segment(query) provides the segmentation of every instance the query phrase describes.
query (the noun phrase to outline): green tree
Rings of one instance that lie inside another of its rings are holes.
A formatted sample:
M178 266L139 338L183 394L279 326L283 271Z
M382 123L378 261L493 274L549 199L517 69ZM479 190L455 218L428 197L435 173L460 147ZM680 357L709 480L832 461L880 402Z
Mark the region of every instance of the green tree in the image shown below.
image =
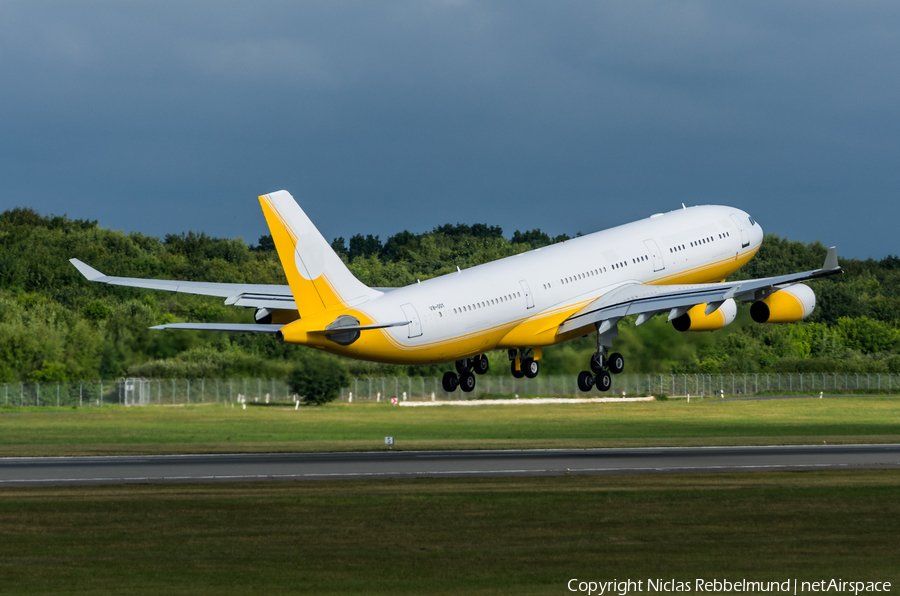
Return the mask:
M342 362L335 358L313 352L308 351L300 364L293 369L287 379L291 391L299 395L306 404L317 405L322 405L334 400L339 396L341 388L348 385L350 380L346 367Z

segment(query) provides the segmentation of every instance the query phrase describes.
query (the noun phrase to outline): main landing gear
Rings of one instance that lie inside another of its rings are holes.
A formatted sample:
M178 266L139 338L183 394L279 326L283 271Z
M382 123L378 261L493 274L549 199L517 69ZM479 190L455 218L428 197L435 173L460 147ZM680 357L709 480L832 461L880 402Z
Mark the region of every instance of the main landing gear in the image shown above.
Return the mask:
M620 374L624 369L624 358L619 352L607 357L607 346L603 344L604 334L598 333L598 350L590 357L590 371L582 371L577 378L577 384L580 391L589 392L594 385L600 392L610 391L612 381L611 374Z
M486 355L482 354L472 358L466 358L455 362L457 373L449 371L444 374L442 380L442 387L447 393L455 391L457 387L461 388L464 392L470 392L474 390L476 383L475 374L484 374L488 372L489 368L489 362Z
M508 350L511 366L511 373L514 378L535 378L538 374L540 369L538 360L534 358L533 350L527 349L520 350Z

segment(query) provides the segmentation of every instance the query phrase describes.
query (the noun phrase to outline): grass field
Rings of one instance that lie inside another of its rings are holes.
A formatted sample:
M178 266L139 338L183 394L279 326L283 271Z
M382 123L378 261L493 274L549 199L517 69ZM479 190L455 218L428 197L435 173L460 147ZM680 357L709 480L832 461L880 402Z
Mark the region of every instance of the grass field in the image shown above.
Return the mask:
M796 472L733 474L394 480L0 489L0 593L178 594L568 594L565 583L572 578L595 580L665 578L693 582L696 578L765 581L844 579L900 582L900 471Z
M706 445L900 442L900 399L884 397L762 401L679 401L615 404L403 408L382 404L332 404L318 408L249 407L245 410L217 405L178 407L116 407L32 411L0 410L0 456L180 453L372 450L385 449L384 435L395 436L395 449L521 448L580 448L585 447Z

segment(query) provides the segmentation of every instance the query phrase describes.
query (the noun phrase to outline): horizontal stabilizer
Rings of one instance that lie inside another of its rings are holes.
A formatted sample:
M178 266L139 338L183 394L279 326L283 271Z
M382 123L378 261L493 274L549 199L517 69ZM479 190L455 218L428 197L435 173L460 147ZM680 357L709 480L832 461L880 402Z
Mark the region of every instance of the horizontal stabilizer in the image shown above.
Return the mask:
M384 328L409 325L411 321L403 321L401 322L397 322L381 324L376 324L360 326L355 325L334 327L329 329L327 329L308 331L308 333L323 334L331 334L339 332L356 331L380 329Z
M219 323L174 323L154 326L150 329L159 330L174 329L189 330L212 331L235 332L258 333L275 333L285 325L274 324L241 324Z

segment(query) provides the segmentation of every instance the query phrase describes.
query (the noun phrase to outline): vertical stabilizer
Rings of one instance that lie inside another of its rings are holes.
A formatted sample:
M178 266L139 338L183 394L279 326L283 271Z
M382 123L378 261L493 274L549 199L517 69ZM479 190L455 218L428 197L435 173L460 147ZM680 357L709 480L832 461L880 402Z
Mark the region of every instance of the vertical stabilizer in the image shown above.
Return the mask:
M301 318L326 310L356 305L381 295L378 291L367 287L354 277L289 193L283 190L258 197L260 202Z

